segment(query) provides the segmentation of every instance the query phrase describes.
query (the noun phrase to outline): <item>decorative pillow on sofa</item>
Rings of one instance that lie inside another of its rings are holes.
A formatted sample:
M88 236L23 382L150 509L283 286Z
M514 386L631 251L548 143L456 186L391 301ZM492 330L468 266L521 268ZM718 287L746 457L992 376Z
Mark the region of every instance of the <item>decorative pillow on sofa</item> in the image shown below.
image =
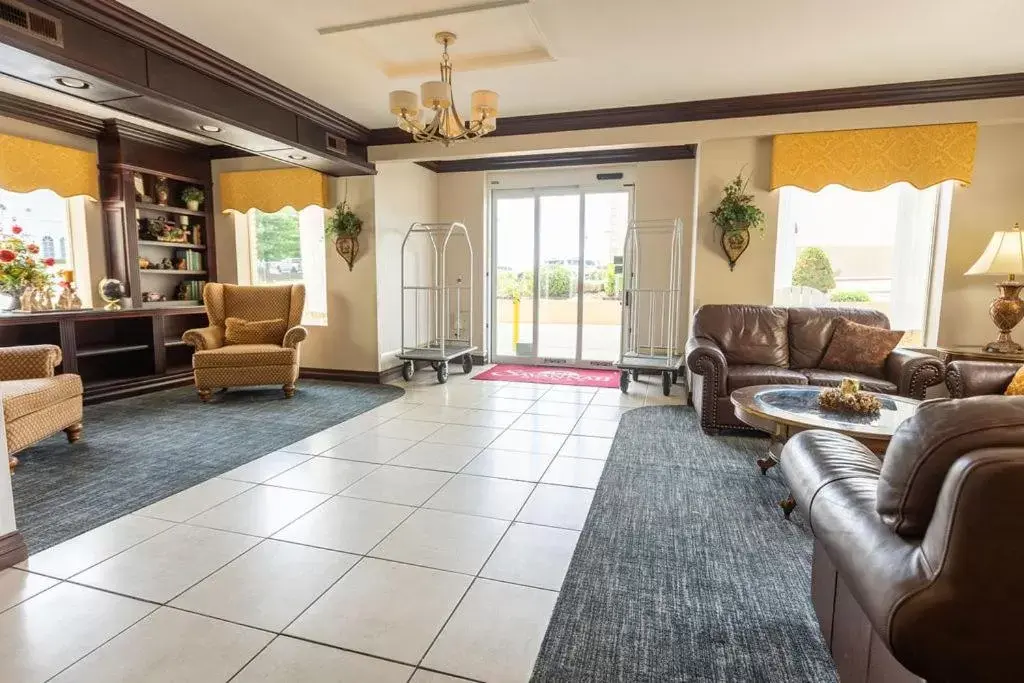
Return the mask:
M1020 367L1015 374L1004 393L1006 396L1024 396L1024 366Z
M255 321L247 321L239 318L229 317L225 320L225 343L230 345L249 344L272 344L281 345L286 329L286 323L284 319L278 319Z
M831 340L819 365L820 369L843 371L869 375L876 377L884 377L884 368L886 360L905 334L903 331L896 331L857 323L841 317L836 320L835 328Z

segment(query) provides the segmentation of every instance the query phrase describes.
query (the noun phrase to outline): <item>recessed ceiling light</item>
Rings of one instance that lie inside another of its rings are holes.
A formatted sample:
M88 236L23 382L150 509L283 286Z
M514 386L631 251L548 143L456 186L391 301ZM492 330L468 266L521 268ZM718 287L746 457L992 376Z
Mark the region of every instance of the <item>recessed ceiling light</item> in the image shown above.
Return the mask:
M78 78L72 77L58 77L54 79L56 83L62 86L74 89L86 89L90 87L89 83Z
M203 124L198 127L203 131L212 133L221 132L222 129L218 126L210 124Z
M306 160L308 156L301 154L289 154L288 157L289 159L298 161L301 160Z

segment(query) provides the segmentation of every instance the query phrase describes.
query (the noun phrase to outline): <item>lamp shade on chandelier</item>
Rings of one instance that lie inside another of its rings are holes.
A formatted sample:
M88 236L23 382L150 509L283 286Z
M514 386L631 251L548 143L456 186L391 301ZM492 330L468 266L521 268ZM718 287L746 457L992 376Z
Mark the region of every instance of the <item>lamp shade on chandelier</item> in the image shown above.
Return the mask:
M452 84L452 69L447 47L455 41L456 35L447 31L435 34L435 39L444 47L440 64L441 80L424 82L421 87L419 97L414 92L401 90L391 92L389 96L390 111L397 117L398 128L412 134L414 142L425 142L440 141L446 146L457 140L481 137L495 130L498 113L498 93L488 90L476 90L471 95L469 120L462 120L454 103Z

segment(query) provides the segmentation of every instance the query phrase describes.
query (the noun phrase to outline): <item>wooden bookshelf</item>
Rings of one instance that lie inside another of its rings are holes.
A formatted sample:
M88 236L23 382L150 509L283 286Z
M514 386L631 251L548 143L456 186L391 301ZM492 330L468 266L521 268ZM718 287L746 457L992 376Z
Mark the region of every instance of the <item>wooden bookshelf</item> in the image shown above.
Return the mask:
M107 234L109 276L124 282L130 307L150 309L192 306L201 295L202 283L216 280L216 257L214 245L213 187L209 157L192 146L174 148L143 143L130 136L124 138L117 122L108 122L99 139L102 202ZM182 198L182 191L189 187L198 188L205 194L198 211L189 209ZM143 261L170 266L162 268L143 268ZM148 301L148 295L160 295L165 301ZM162 198L160 188L166 188L166 196Z
M24 314L15 313L0 315L0 346L28 344L54 344L62 349L63 361L57 372L77 373L82 377L86 403L133 395L163 388L186 385L192 382L191 360L193 348L181 341L181 335L188 329L207 326L208 320L203 306L192 305L151 310L131 309L111 312L93 309Z

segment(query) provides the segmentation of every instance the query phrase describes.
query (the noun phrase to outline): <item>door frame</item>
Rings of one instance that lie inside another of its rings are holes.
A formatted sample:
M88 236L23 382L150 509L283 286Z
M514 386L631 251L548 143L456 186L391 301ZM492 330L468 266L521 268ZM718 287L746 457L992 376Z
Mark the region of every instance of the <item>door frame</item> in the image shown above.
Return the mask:
M627 220L632 220L635 214L635 185L631 182L612 186L608 184L594 185L553 185L502 189L497 187L489 189L489 229L490 238L489 271L495 275L491 277L488 292L490 306L490 335L491 361L498 363L504 363L583 368L612 368L615 361L582 359L585 267L585 244L586 240L585 223L585 199L588 194L628 193ZM540 265L540 198L544 196L562 196L575 193L578 197L578 240L576 338L574 358L552 358L538 355L540 327L539 289L538 284ZM498 285L497 252L497 203L500 198L533 198L533 264L532 329L531 342L534 353L530 356L506 355L498 353L498 320L497 289Z

